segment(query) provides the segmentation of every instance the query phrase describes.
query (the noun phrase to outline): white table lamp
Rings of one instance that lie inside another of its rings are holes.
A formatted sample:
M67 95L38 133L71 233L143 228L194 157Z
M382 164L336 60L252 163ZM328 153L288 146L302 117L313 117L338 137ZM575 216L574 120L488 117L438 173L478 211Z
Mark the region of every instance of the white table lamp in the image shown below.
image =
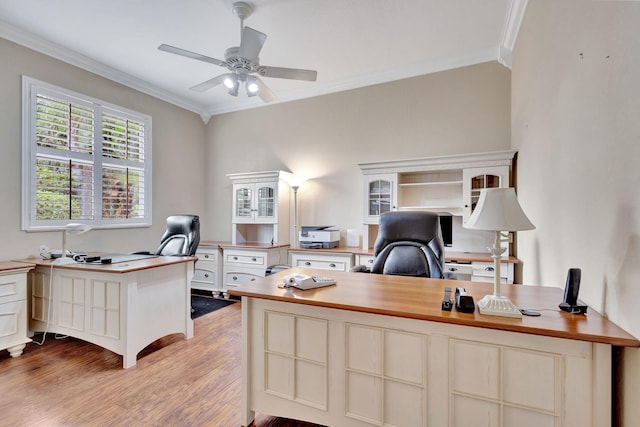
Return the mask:
M67 235L74 235L81 234L92 229L89 225L77 223L69 223L62 228L63 232L62 241L62 250L60 258L55 261L55 264L67 264L75 262L74 258L67 256L67 252L66 245Z
M500 294L501 277L500 272L500 260L506 248L501 247L501 242L508 241L508 233L502 234L506 232L536 229L519 205L514 188L490 188L481 190L479 201L468 221L464 224L465 228L490 231L495 231L495 238L493 248L488 248L494 261L494 291L492 295L487 295L480 300L477 305L481 314L521 318L521 312L510 300Z

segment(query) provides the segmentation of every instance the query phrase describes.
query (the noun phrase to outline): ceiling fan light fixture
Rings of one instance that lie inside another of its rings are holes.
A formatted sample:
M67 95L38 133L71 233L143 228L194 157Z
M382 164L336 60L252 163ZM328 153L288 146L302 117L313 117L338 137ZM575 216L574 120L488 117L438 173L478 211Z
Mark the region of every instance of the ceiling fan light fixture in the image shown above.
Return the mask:
M256 78L252 76L248 76L246 82L246 89L248 96L254 96L258 93L259 89L259 86Z
M223 83L228 89L233 89L237 87L238 85L237 77L233 75L229 75L224 78Z

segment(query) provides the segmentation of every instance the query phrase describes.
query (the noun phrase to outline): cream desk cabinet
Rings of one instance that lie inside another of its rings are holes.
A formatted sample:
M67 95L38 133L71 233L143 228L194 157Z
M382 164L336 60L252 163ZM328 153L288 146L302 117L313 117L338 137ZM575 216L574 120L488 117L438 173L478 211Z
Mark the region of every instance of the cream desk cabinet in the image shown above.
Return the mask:
M111 264L84 264L80 263L53 265L51 260L34 259L35 269L30 272L28 299L29 303L29 334L44 331L72 336L100 346L122 356L124 369L135 365L138 352L156 340L169 334L180 333L187 339L193 337L193 322L191 318L190 286L193 277L195 257L161 257Z
M195 265L194 276L191 282L191 288L204 291L210 291L213 295L223 292L222 267L222 252L218 243L214 242L201 241L195 255L198 259Z
M277 245L254 243L229 245L221 244L223 260L223 272L222 293L224 297L228 297L228 291L240 285L250 284L257 279L265 276L267 267L274 265L283 265L287 264L287 252L290 245Z
M21 355L27 343L32 340L27 335L27 272L36 267L32 264L17 262L0 262L0 350L7 349L12 357L17 357Z
M519 307L534 307L542 311L542 316L517 319L441 310L441 301L445 287L463 286L476 301L493 290L492 284L484 283L334 271L335 285L306 291L277 287L286 272L280 272L256 281L250 286L239 286L230 293L242 297L243 343L242 426L251 426L255 412L340 427L387 426L410 427L484 426L597 427L610 425L613 409L618 406L612 388L617 381L612 365L613 347L640 347L639 341L590 309L587 316L567 314L556 308L564 295L561 288L536 286L508 286L504 294ZM296 268L293 272L321 276L325 270Z

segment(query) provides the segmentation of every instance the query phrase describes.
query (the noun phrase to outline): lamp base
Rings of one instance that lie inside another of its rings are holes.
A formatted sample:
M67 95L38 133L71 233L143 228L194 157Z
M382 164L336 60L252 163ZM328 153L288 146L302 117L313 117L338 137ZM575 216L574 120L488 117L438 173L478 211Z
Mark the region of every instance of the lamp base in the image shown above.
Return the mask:
M61 256L61 257L54 260L53 264L56 265L63 265L74 264L77 262L71 257L65 256Z
M480 314L509 317L518 318L522 318L522 314L519 309L504 296L492 295L487 295L477 302Z

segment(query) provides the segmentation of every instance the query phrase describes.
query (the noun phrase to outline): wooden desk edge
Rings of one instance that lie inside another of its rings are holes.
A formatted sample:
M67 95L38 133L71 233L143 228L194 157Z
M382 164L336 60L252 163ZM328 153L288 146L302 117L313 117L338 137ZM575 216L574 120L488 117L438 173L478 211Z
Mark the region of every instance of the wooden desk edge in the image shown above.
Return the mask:
M107 264L88 264L84 263L62 264L54 264L53 269L73 269L87 271L117 273L127 273L162 266L197 261L197 257L193 256L176 257L174 256L159 256L161 257L150 258L119 263ZM34 267L51 267L54 261L50 259L35 259L16 260L15 262L31 264Z
M516 319L497 316L481 315L477 310L472 314L439 311L440 299L422 304L434 308L428 309L402 311L392 307L386 308L384 303L374 307L347 301L348 298L337 299L312 297L316 291L320 297L325 287L310 291L290 290L285 293L280 289L275 291L278 282L285 273L281 272L248 285L228 290L231 296L255 298L321 307L429 321L512 332L606 344L625 347L640 347L640 341L595 311L590 308L586 316L565 313L556 308L555 312L539 318L530 318ZM442 288L462 286L475 291L480 287L483 294L491 288L485 283L459 281L441 280ZM550 293L562 293L560 288L531 287L531 291ZM345 286L345 275L366 273L343 273L333 272L341 286ZM303 273L314 274L320 271L296 269ZM591 322L590 327L584 328L583 320ZM387 280L393 280L394 276L382 276ZM355 285L363 285L360 279ZM517 292L521 284L512 291ZM558 316L557 320L548 316ZM442 294L437 292L439 299ZM405 277L398 280L407 280Z

